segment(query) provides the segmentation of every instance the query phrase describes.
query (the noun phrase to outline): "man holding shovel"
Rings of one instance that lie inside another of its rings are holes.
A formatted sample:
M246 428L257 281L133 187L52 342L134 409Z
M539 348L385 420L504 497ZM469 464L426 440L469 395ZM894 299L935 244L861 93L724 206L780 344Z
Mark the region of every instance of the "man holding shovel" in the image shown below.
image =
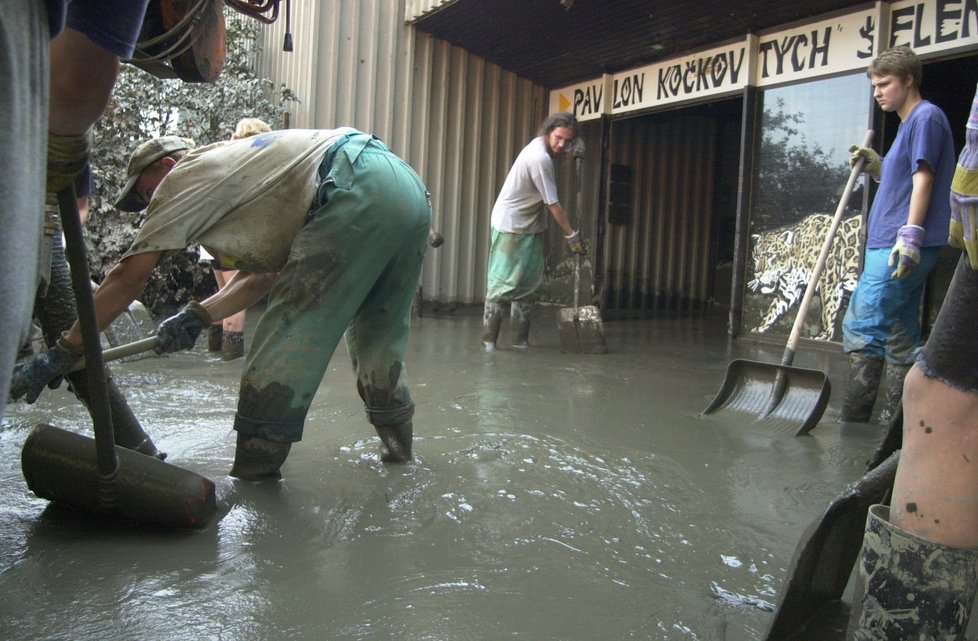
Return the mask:
M234 429L238 432L232 476L251 480L277 476L293 442L301 440L305 417L340 338L345 337L369 420L381 438L381 458L386 462L405 462L411 458L413 404L407 384L404 362L413 299L432 218L425 187L415 172L377 139L350 128L331 130L284 130L191 150L192 142L171 135L144 142L132 155L117 206L127 212L150 208L134 244L95 293L95 307L100 329L108 325L140 293L150 273L164 256L197 242L239 272L217 294L201 302L190 302L180 313L160 323L158 352L171 352L192 347L201 331L220 319L250 306L269 293L268 306L258 325L244 365ZM65 374L80 355L80 332L76 325L48 352L18 367L11 394L34 400L46 384Z
M491 216L492 233L488 269L488 285L484 309L484 327L483 344L486 351L494 351L502 320L502 304L511 303L510 327L513 348L524 349L528 347L529 324L534 294L542 281L544 264L543 237L547 227L547 218L540 203L545 205L561 229L572 252L584 255L586 251L578 232L573 229L557 195L553 158L556 154L573 151L579 125L572 113L561 112L549 116L542 124L537 135L520 153L512 166L494 205Z
M954 168L954 149L950 126L943 112L919 94L923 67L914 52L906 46L887 49L873 61L867 71L877 103L884 112L896 112L901 121L895 140L884 158L868 147L852 147L852 163L863 157L865 171L880 183L869 215L864 266L843 321L843 349L849 356L849 370L841 420L849 422L869 422L886 364L885 384L886 405L879 420L886 423L899 405L905 377L920 339L919 309L925 281L946 242L950 208L947 197Z

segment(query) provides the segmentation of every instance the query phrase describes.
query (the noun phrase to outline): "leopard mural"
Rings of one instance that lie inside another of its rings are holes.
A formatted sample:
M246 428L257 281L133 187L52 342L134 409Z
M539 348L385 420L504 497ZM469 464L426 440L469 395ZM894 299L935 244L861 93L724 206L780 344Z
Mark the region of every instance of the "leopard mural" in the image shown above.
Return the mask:
M832 216L825 214L815 214L806 217L796 224L758 234L752 235L753 277L748 283L748 289L763 296L763 302L770 300L758 326L750 330L756 333L764 333L800 303L822 248L826 233L831 224ZM820 340L832 340L836 332L837 322L845 295L853 291L858 279L861 224L861 217L857 215L842 220L837 231L815 291L821 302L820 330L813 338Z

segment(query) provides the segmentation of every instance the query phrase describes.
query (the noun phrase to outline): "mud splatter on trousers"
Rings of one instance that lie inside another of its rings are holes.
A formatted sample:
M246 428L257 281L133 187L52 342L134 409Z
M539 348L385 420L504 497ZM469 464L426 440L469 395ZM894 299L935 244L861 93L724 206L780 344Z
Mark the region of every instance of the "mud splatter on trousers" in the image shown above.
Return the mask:
M425 187L415 172L381 143L362 133L346 138L342 147L327 154L332 163L317 196L321 203L294 240L289 259L271 292L267 309L260 320L245 363L234 429L243 434L286 442L301 441L304 419L338 342L344 335L369 420L375 426L395 425L411 419L414 409L407 383L404 358L410 327L411 306L420 271L431 219Z

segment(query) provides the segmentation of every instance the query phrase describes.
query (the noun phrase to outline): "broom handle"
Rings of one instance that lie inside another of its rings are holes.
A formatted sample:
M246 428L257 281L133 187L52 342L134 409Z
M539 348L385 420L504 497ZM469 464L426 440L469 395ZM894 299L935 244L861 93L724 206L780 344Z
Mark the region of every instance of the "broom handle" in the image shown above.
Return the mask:
M102 355L103 362L109 362L154 349L159 344L159 340L155 335L147 338L103 350ZM86 368L86 360L83 358L72 367L71 372Z
M855 183L863 169L864 160L861 156L852 168L829 230L825 238L814 269L810 278L791 331L782 360L781 365L791 365L808 309L827 259L832 244ZM873 136L873 130L867 130L861 146L866 147L871 144Z
M70 267L83 343L85 359L92 365L88 368L89 402L95 436L97 467L99 478L99 498L108 504L114 502L115 495L114 478L118 468L118 460L116 456L111 412L105 371L91 285L91 281L74 186L73 184L57 193L61 220L66 242L66 253Z
M577 231L580 235L580 229L583 219L582 215L583 205L583 155L575 155L576 183L576 213L578 220L578 227ZM575 320L579 315L579 292L580 280L581 258L581 254L575 254L574 306L574 314Z

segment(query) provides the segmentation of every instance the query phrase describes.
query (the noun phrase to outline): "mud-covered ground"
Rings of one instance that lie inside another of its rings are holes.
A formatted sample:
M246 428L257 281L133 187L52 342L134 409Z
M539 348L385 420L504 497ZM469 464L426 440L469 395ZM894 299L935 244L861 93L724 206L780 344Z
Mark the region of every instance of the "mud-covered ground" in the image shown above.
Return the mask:
M18 459L25 437L38 421L88 434L89 416L66 390L47 391L35 405L9 404L0 435L0 639L218 639L225 641L269 639L540 640L646 639L747 641L762 638L798 539L846 484L861 476L884 428L837 424L846 361L839 351L800 349L794 365L828 371L834 390L824 418L809 435L797 438L752 425L751 416L729 413L701 416L735 357L777 365L784 345L761 347L728 341L724 317L675 317L605 324L609 355L574 355L560 352L553 307L534 313L529 352L510 350L505 332L495 353L480 350L481 317L474 314L427 315L416 321L407 362L416 404L414 462L386 467L376 457L377 439L366 421L344 350L337 351L307 421L305 439L294 447L279 482L251 484L228 478L235 443L231 427L242 360L226 362L207 352L204 338L192 352L114 364L111 369L137 415L173 464L215 481L223 516L201 532L169 533L122 525L40 500L27 489ZM248 337L258 315L251 311Z

